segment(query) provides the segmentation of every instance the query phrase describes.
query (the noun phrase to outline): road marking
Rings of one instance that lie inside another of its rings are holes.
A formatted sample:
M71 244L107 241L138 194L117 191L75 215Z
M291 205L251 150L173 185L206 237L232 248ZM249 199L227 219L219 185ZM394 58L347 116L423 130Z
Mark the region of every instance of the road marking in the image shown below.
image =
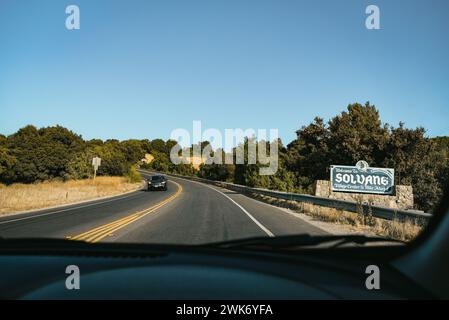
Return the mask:
M241 209L252 221L270 237L275 237L275 235L267 228L261 223L253 216L242 206L230 197L224 193L217 189L206 184L195 181L177 177L176 178L195 183L202 185L211 189L219 193L225 197Z
M63 209L46 213L38 214L34 214L31 216L13 219L8 220L4 221L0 221L0 224L7 224L7 223L19 221L31 219L54 214L69 211L83 208L88 207L95 205L102 204L128 198L135 195L134 193L138 192L139 190L131 192L129 195L121 196L115 196L111 199L103 201L95 202L93 203L80 206L76 206L76 204L67 204L67 206L75 206L75 207ZM41 209L39 209L35 211L47 210L45 208ZM89 201L95 201L95 199L91 199L93 200L86 200ZM22 213L25 214L29 214L27 213ZM32 214L32 212L29 213Z
M182 193L183 189L181 185L174 181L170 181L178 186L178 190L175 194L160 202L156 204L151 207L130 215L124 217L106 224L93 229L87 231L75 236L67 236L66 239L71 240L82 241L94 243L99 241L106 237L111 235L115 232L136 221L155 211L165 205L172 201L176 198Z

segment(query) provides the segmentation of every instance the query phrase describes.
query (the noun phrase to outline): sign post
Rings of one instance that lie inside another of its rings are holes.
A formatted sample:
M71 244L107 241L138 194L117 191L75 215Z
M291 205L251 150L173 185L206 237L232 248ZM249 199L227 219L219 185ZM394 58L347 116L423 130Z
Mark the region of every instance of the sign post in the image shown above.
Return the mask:
M391 195L394 193L394 169L384 168L378 168L370 167L366 161L360 161L354 166L332 165L330 174L331 186L332 191L342 192L365 193Z
M96 173L98 169L98 168L101 164L101 158L97 157L95 157L92 159L92 163L94 170L94 174L93 179L97 178L96 177Z

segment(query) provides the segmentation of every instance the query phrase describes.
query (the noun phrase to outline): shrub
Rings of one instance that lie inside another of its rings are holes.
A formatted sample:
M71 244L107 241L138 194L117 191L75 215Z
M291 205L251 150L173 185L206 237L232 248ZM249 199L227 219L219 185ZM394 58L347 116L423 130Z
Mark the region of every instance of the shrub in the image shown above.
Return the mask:
M134 183L142 181L142 179L141 175L137 170L135 165L134 165L132 166L131 166L126 176L128 180L130 183Z

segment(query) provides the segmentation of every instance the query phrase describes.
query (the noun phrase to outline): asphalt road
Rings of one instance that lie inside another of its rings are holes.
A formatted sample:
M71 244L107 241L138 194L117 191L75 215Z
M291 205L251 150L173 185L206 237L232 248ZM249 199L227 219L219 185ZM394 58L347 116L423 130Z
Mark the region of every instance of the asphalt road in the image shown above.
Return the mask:
M168 177L168 191L139 191L109 199L96 201L54 209L43 210L0 218L0 237L9 238L39 237L52 238L66 238L91 242L122 242L145 243L198 244L261 236L274 236L306 233L315 235L327 233L312 225L279 209L232 191L178 178Z

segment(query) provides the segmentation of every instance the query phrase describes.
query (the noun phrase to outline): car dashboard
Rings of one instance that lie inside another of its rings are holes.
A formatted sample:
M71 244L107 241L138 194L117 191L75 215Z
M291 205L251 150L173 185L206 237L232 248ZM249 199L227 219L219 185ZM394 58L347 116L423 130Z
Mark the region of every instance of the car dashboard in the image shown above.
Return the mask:
M231 299L235 300L262 299L383 299L428 298L429 295L390 266L384 256L387 251L401 250L401 248L360 248L327 250L323 249L296 251L287 253L177 246L135 247L129 248L125 245L115 246L103 245L83 246L73 250L62 250L51 248L8 250L0 252L0 298L5 299L186 299ZM366 267L373 264L379 266L382 275L380 290L368 290L365 283L367 278ZM66 272L68 266L75 266L79 269L80 280L78 289L68 289L66 282L69 276Z

